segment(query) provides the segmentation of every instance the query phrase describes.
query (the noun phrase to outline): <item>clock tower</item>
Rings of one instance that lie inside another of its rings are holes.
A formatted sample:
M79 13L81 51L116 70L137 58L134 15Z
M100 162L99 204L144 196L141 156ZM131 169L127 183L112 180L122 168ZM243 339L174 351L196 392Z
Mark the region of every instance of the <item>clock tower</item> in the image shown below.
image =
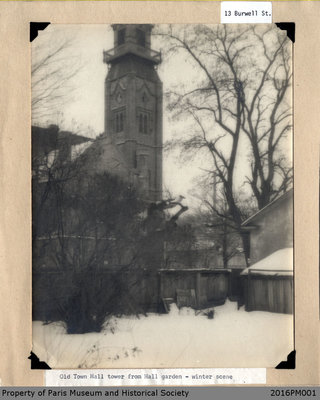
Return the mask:
M114 48L104 52L104 61L109 68L105 83L105 134L109 136L114 144L121 152L126 162L132 180L146 200L155 201L162 199L162 83L159 78L156 68L161 62L161 53L151 49L151 32L154 25L122 24L112 25L114 32Z

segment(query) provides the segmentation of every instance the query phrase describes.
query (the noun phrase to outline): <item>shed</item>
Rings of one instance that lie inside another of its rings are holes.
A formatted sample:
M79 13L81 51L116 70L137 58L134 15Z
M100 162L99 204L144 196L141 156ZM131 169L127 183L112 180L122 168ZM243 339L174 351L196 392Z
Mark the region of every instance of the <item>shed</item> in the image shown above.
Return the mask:
M278 198L270 203L242 223L242 231L250 234L250 263L252 264L256 263L264 258L281 249L293 247L293 189L290 189Z
M241 275L244 282L244 302L246 311L266 311L289 314L293 313L293 247L278 250L242 271Z
M198 309L224 304L228 293L228 285L230 270L224 269L188 268L190 269L163 269L159 270L159 299L174 302L181 306L189 306Z

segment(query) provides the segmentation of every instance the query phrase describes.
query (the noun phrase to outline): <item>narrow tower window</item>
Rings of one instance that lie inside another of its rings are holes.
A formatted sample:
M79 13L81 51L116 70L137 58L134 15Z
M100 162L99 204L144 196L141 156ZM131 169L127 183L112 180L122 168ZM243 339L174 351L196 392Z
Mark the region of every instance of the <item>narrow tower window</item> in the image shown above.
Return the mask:
M144 155L140 155L139 158L138 162L138 166L140 169L146 166L146 156Z
M148 120L147 115L144 115L143 133L146 134L148 133Z
M118 114L115 115L114 124L114 131L117 133L119 129L119 121Z
M125 117L125 111L119 111L114 113L114 131L115 133L119 133L124 131Z
M120 124L119 129L120 127L120 132L122 132L124 127L124 116L122 112L120 114Z
M146 43L145 32L140 29L137 28L136 31L137 41L138 45L143 46L141 47L146 47Z
M151 186L151 170L148 170L147 180L148 190L150 190Z
M119 46L125 43L125 36L126 30L125 28L118 30L118 46Z
M150 112L148 111L140 111L138 115L139 115L138 121L139 127L139 133L145 134L149 134L151 132L150 121Z
M141 113L139 116L139 132L142 133L143 133L143 116Z
M133 167L136 168L137 168L137 156L136 151L133 151Z

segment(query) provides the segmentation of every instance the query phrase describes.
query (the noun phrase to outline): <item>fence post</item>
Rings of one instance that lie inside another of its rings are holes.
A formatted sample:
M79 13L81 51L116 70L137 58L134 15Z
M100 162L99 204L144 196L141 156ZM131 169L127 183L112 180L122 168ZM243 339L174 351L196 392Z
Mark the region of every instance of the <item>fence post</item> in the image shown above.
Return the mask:
M201 272L197 272L196 275L196 296L197 308L199 309L201 306Z
M158 279L158 313L160 313L161 307L162 291L162 275L161 271L158 271L158 275L157 273Z

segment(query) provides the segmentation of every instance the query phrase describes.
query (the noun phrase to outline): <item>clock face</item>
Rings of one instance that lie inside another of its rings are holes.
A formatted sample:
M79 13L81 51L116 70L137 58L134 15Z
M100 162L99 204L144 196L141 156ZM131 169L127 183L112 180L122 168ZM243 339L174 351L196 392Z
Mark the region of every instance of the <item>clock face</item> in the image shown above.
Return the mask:
M119 92L116 97L117 102L120 103L122 100L122 96L120 92Z

